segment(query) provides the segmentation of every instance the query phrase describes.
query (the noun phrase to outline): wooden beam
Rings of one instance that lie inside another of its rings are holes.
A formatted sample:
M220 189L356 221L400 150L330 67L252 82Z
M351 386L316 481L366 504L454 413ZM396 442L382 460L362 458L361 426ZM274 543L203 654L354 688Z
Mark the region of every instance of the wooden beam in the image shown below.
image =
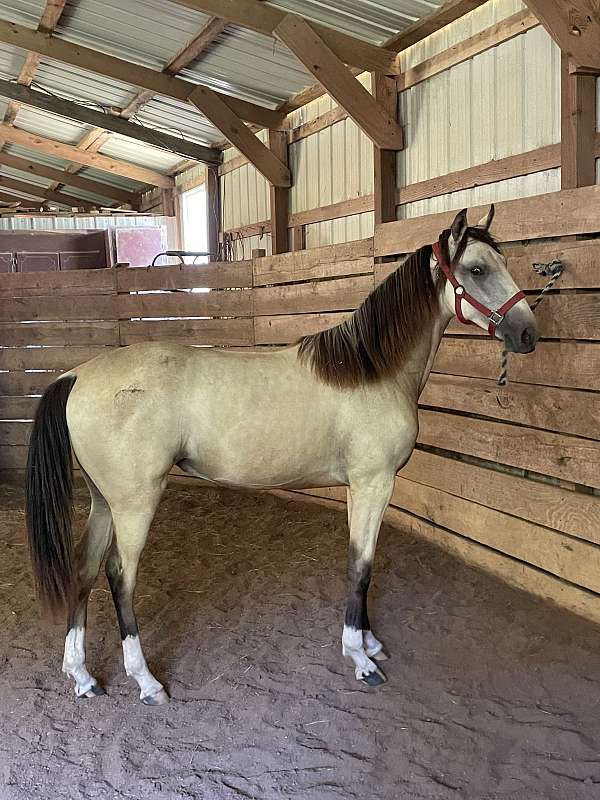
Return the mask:
M66 184L125 203L135 206L137 198L135 194L111 185L102 183L77 175L18 157L4 152L0 152L0 165L5 165L29 174L47 178L62 184Z
M272 255L289 252L288 225L288 219L290 196L289 188L285 187L270 186L270 200L272 247ZM269 148L284 165L288 167L288 150L287 135L285 131L276 131L270 130L268 136Z
M162 72L168 75L175 75L191 63L198 60L208 47L223 31L228 23L217 17L211 17L208 21L188 43L167 63ZM121 112L121 117L128 119L138 111L155 96L154 92L147 90L141 90Z
M398 53L420 41L486 3L488 0L449 0L443 6L386 41L383 46Z
M243 123L228 104L218 95L207 87L199 86L189 96L189 101L198 108L255 167L272 184L278 186L290 186L291 180L289 170Z
M56 27L58 23L66 5L66 0L47 0L46 5L42 14L38 27L39 30L45 33L51 33Z
M118 116L101 112L71 101L66 100L8 81L0 79L0 95L26 105L97 127L96 135L101 131L108 130L137 141L177 153L203 163L220 164L222 154L218 150L188 141L179 137L170 135L157 130L152 130L132 123Z
M21 205L25 204L25 207L32 207L39 208L43 203L30 198L26 198L17 193L13 194L9 193L0 192L0 202L8 204L16 204ZM9 210L5 207L0 207L0 212Z
M440 53L420 63L400 74L397 79L398 90L402 91L430 78L498 45L539 26L540 22L534 15L527 11L521 11L509 17L446 49Z
M50 37L26 27L0 20L0 41L22 49L26 49L52 59L120 81L150 90L154 93L186 102L197 87L192 83L79 45L54 37ZM218 93L212 93L245 121L276 129L282 121L282 114L251 103Z
M0 187L30 195L44 200L50 200L68 207L83 207L88 208L96 204L89 201L77 198L64 194L58 194L47 188L28 183L2 175L0 175Z
M569 56L562 52L561 61L561 188L568 189L596 184L595 140L596 136L596 80L595 76L571 74Z
M384 149L397 150L403 148L403 135L402 130L396 121L356 79L312 27L301 18L294 15L287 15L274 31L277 38L285 44L320 82L328 92L377 146Z
M0 138L36 151L43 152L70 161L97 168L106 172L123 176L142 183L154 185L163 188L171 188L174 184L173 179L160 173L106 156L95 153L89 153L80 150L74 146L66 144L18 129L4 123L0 123Z
M163 70L164 73L172 75L176 74L193 62L197 61L206 50L218 37L225 29L228 24L227 20L213 15L198 32L168 63Z
M254 0L173 0L178 4L213 15L268 36L273 36L276 29L285 17L287 12ZM377 71L386 74L397 74L398 69L396 64L395 53L391 50L377 46L317 23L311 23L319 36L341 61L362 70Z
M396 220L396 188L397 176L396 169L397 155L395 150L383 149L374 146L374 210L375 224ZM398 111L398 96L395 81L380 74L372 73L373 87L373 96L380 105L393 119L397 119Z
M597 0L525 0L525 4L537 17L559 46L562 52L568 56L577 70L600 75L600 9Z
M218 171L213 168L206 168L206 186L208 245L208 249L211 255L211 260L217 261L219 249L219 237L221 221L220 182Z
M476 187L508 179L556 168L561 166L560 145L548 145L538 149L492 161L398 188L395 202L400 205Z
M43 10L37 30L45 34L50 34L56 26L64 10L66 4L66 0L46 0L46 4ZM30 86L40 62L40 57L38 53L28 52L24 63L17 78L17 83L26 86ZM8 124L14 124L20 108L19 102L11 101L8 105L4 117L4 121ZM4 141L0 140L0 150L4 145Z

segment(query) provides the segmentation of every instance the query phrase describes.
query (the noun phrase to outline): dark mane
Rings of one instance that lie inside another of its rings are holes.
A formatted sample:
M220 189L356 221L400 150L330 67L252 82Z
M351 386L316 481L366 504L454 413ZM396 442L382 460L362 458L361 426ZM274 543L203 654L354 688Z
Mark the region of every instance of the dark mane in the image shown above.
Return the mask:
M303 362L308 363L318 377L326 383L338 387L354 387L366 382L374 382L395 373L401 366L420 337L425 326L432 321L439 309L440 288L446 279L440 269L433 276L430 267L432 245L426 245L414 253L368 296L349 319L334 327L300 339L298 357ZM458 261L462 257L469 238L484 242L498 252L498 245L485 229L470 227L462 238L454 260ZM440 239L447 259L449 230L443 232Z

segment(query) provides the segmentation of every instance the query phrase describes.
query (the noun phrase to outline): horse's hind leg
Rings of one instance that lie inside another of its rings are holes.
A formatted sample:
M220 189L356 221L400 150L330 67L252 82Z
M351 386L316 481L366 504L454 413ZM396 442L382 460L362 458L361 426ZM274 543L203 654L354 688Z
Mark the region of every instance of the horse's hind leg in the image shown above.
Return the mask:
M79 589L77 601L69 616L63 663L63 671L72 677L75 682L75 694L80 697L91 697L105 693L87 670L85 662L85 632L87 617L87 608L89 596L112 537L112 517L110 509L104 498L89 478L85 475L91 497L91 508L85 532L77 547L76 556Z
M394 478L393 474L379 476L375 479L351 485L350 541L348 570L350 585L350 594L347 605L342 640L343 654L352 658L355 665L356 678L370 685L377 685L385 682L385 677L373 659L378 660L382 653L382 646L371 632L367 609L367 597L376 545L382 518L392 494Z
M160 495L160 493L145 511L113 512L115 528L115 538L106 563L106 569L117 613L122 640L125 670L127 674L135 679L140 689L140 699L148 705L157 705L167 702L169 698L161 683L152 675L146 663L141 647L138 628L134 610L134 596L138 564Z

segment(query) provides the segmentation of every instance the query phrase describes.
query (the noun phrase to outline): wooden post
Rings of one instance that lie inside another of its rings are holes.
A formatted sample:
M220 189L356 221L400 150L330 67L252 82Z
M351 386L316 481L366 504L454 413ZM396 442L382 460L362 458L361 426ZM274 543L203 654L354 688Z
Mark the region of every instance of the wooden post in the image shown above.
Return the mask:
M375 225L396 220L396 151L381 149L374 144L374 203ZM386 77L378 73L372 73L373 93L376 100L387 112L392 118L397 119L398 94L395 80Z
M174 189L163 189L161 192L161 202L162 206L163 214L168 217L175 217L175 204Z
M207 212L208 248L211 260L217 260L219 251L219 242L221 211L220 206L220 181L217 168L213 168L206 166L206 190Z
M284 253L289 251L288 225L289 201L289 188L271 185L270 192L271 231L272 239L272 254ZM268 135L269 148L284 165L288 168L288 152L287 135L285 131L269 130Z
M292 250L297 251L306 249L306 229L304 225L294 226L291 230L292 236Z
M596 80L594 76L570 73L570 60L566 54L562 52L561 63L561 189L576 188L595 184L596 180L595 158L596 118Z

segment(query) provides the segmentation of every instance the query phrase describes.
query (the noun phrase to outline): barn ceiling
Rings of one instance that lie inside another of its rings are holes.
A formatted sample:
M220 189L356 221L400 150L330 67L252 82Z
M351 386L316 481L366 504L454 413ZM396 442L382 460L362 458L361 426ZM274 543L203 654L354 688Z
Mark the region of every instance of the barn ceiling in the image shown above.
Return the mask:
M210 16L187 6L191 3L162 0L67 0L62 11L54 21L53 36L161 72L209 22ZM177 71L179 78L273 110L315 81L286 47L271 37L233 24L227 25L199 55ZM164 131L192 142L210 146L222 140L222 134L192 105L159 95L142 98L138 87L42 56L34 67L30 85L59 97L86 104L92 109L122 111L133 123ZM0 97L0 117L18 129L90 151L167 175L177 173L186 163L179 154L112 133L94 140L93 126L23 105L11 109ZM380 44L438 8L443 0L280 0L266 4L295 13L374 44ZM26 144L5 142L2 152L13 153L31 161L86 176L97 182L137 191L145 184L88 166L70 166L70 161L28 148ZM0 20L36 29L52 0L1 0ZM22 82L28 52L11 45L0 44L0 79ZM111 197L66 184L70 196L107 204ZM36 184L61 191L61 184L36 176ZM0 164L0 173L8 175L7 168ZM54 6L62 4L61 0L53 0Z

